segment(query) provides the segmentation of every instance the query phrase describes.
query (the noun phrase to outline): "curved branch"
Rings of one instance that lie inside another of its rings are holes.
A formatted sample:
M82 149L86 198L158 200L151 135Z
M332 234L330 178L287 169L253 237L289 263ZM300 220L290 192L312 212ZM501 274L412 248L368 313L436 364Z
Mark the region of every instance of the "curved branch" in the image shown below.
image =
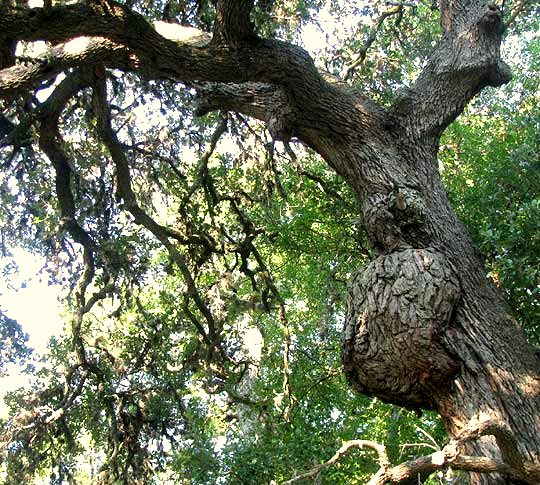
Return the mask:
M216 147L222 136L226 132L227 126L227 121L226 117L222 117L210 139L208 148L204 154L200 158L198 171L196 179L183 198L179 208L179 212L185 215L185 210L187 205L195 192L205 185L212 195L212 198L215 199L215 189L209 177L208 167L208 163L215 151Z
M516 439L505 423L496 421L472 421L457 439L452 441L440 451L391 467L386 454L386 450L384 446L371 441L355 440L344 442L341 448L328 461L313 468L304 474L282 483L282 485L291 485L301 480L318 476L322 471L338 462L351 448L370 448L377 451L379 458L380 470L369 480L368 485L401 484L405 485L420 476L426 476L436 471L448 468L479 473L498 473L530 485L534 485L540 483L540 465L530 462L526 462L517 450ZM505 461L500 461L485 457L480 457L461 455L460 448L467 442L490 434L495 437Z
M358 129L350 130L351 119L364 129L374 125L380 126L386 114L372 103L325 81L316 68L312 59L305 50L285 42L259 39L240 42L233 46L206 42L191 44L185 42L175 33L167 34L168 27L175 24L157 23L155 28L141 16L110 0L107 9L93 3L53 7L46 15L43 9L25 9L10 12L4 17L0 17L0 31L7 28L11 35L23 40L45 40L60 43L79 36L97 36L111 41L109 48L101 42L99 53L85 53L86 57L79 57L84 64L104 57L109 68L135 69L143 74L146 79L168 79L186 84L200 82L239 83L258 83L280 87L287 95L279 94L289 104L280 112L275 109L263 114L274 137L286 141L294 134L319 151L331 144L344 144L341 139L362 136ZM21 88L16 82L19 72L0 71L0 87L7 91L11 85ZM34 74L32 82L44 76L50 77L66 68L66 64L59 60L48 64L47 73ZM301 126L295 131L295 115L300 110L302 115ZM313 145L319 134L329 139L319 147ZM342 175L349 171L350 160L342 167L336 168ZM123 50L115 55L110 51L123 45L127 51ZM321 118L328 121L321 124Z
M61 215L61 222L75 241L84 247L93 268L93 254L96 249L96 245L89 233L83 229L76 219L76 212L75 203L71 187L72 170L68 158L61 147L61 139L58 129L58 118L62 109L72 96L85 87L85 83L79 73L74 73L61 82L54 92L42 106L40 112L41 122L39 142L41 148L51 161L56 173L55 183L57 197Z
M468 441L479 438L483 436L494 436L503 458L512 468L523 473L524 467L524 460L520 453L517 441L510 428L505 422L499 421L488 421L480 422L472 421L463 431L456 441L456 445L460 446Z
M342 443L342 445L330 459L324 463L316 466L306 473L298 476L292 479L282 483L282 485L291 485L305 479L317 477L322 471L336 463L353 448L357 448L361 449L368 448L376 451L377 452L381 469L385 469L389 463L385 446L368 440L350 440Z

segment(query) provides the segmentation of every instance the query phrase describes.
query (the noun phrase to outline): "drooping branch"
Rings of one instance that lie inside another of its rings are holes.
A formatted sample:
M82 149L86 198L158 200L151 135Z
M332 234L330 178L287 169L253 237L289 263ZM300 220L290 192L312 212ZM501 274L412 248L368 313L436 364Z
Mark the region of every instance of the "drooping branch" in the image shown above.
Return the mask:
M151 232L167 250L172 261L177 265L181 272L188 288L187 297L192 298L196 306L204 317L208 327L208 332L191 313L186 305L184 309L196 327L201 336L210 347L216 345L218 326L211 311L205 303L201 296L183 255L169 239L175 236L168 228L159 224L140 207L131 185L131 177L129 164L124 151L112 127L110 109L107 103L105 79L97 79L94 88L96 109L100 134L109 151L116 168L117 186L118 195L123 199L126 210L134 217L135 222Z
M211 137L208 150L200 157L198 173L196 179L184 196L180 205L179 212L185 215L185 210L190 200L197 190L203 187L209 192L214 205L217 201L217 196L215 192L215 188L209 176L208 165L210 159L215 152L218 143L222 136L226 132L227 126L227 121L226 117L221 117L220 121Z
M91 310L97 302L104 299L115 287L109 283L88 298L86 294L88 289L95 277L95 256L100 249L90 234L76 218L77 210L72 190L73 174L70 161L62 146L63 142L58 126L60 114L69 100L77 93L88 85L88 71L84 75L79 71L75 71L59 84L54 92L40 108L41 124L39 142L40 146L51 161L56 173L55 182L56 193L61 217L61 225L59 229L67 231L73 240L82 246L84 266L75 291L75 306L71 321L71 331L72 343L77 359L78 364L96 374L100 374L99 369L87 359L82 333L83 319Z
M76 210L74 198L71 187L72 181L72 171L69 160L62 147L58 126L58 119L62 110L71 97L85 86L85 82L78 72L76 72L62 81L55 91L41 107L40 114L41 121L39 143L41 148L51 161L56 171L55 185L61 216L61 223L75 241L84 247L86 256L92 267L96 244L90 235L79 223L76 218Z

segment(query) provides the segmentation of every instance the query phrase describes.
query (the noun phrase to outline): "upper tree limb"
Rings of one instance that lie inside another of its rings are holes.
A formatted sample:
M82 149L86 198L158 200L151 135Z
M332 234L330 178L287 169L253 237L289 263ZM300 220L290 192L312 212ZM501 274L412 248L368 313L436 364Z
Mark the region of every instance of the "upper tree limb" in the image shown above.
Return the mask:
M183 39L168 38L167 32L161 31L162 35L140 15L113 1L108 1L105 9L101 3L79 3L74 5L54 7L47 12L43 8L10 10L0 20L0 29L16 41L33 41L42 40L57 44L82 36L106 38L115 43L125 46L139 61L139 70L150 78L166 77L183 83L198 81L236 82L256 81L284 84L295 82L301 77L319 79L319 75L309 55L300 48L284 42L251 39L233 46L219 42L201 47ZM218 32L226 31L228 40L235 35L233 28L228 25L220 28L218 23L216 27Z
M397 100L393 108L395 117L406 129L408 136L418 140L426 136L438 138L444 130L463 110L468 103L486 86L499 86L511 80L510 68L500 59L500 46L503 30L502 17L498 7L478 1L467 1L441 0L441 25L444 32L439 44L427 65L405 96Z
M250 2L223 1L218 4L218 18L213 39L203 43L205 33L195 36L198 42L192 42L181 34L182 26L158 22L153 26L138 14L115 2L108 1L105 9L101 3L86 3L42 9L10 10L0 21L0 29L8 30L10 36L22 41L45 40L55 44L38 62L22 63L0 71L0 95L32 88L42 79L51 78L68 68L100 62L108 67L140 72L146 79L168 79L187 84L199 82L229 83L262 83L270 87L289 103L288 111L302 112L304 128L340 132L340 126L358 118L362 127L370 124L374 111L358 99L348 96L346 102L335 102L342 95L321 77L311 58L303 49L284 42L258 39L254 36L249 18ZM214 97L212 109L226 109L242 111L254 115L243 99L231 94L228 100L221 97L222 105L218 106ZM283 121L281 115L276 118L273 106L265 101L264 116L256 115L275 126ZM295 131L292 127L272 128L276 134ZM321 128L321 119L327 116L329 122ZM253 85L247 84L241 91L249 91ZM189 29L191 35L195 29Z

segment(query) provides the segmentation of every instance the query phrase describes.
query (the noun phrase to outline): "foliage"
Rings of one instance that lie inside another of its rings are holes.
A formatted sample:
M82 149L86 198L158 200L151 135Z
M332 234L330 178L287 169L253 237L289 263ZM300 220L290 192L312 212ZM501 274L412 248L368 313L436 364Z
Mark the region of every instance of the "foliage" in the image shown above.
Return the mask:
M468 113L446 132L441 154L442 172L454 206L467 226L473 238L485 256L491 277L504 291L517 319L527 332L533 344L540 345L540 272L537 256L540 250L540 179L539 136L540 120L537 108L540 83L538 58L540 43L536 37L529 42L522 42L523 54L515 68L515 80L498 93L490 93L469 109ZM510 42L515 45L519 40L511 37Z
M301 145L276 143L260 124L229 112L195 117L192 111L194 90L113 71L95 88L72 72L2 105L3 114L18 125L17 144L3 144L0 177L0 226L5 247L21 246L47 257L49 279L70 291L66 304L71 333L55 339L32 388L11 393L5 398L12 411L2 428L3 478L6 485L45 476L52 483L266 483L285 480L331 457L342 441L360 437L386 443L393 464L424 453L426 444L435 448L445 440L442 424L432 413L422 416L352 393L340 372L340 339L346 283L353 270L371 257L365 235L356 223L357 212L351 191L315 154ZM441 170L452 200L487 259L493 277L505 290L518 318L536 343L540 342L538 262L540 221L538 83L539 44L536 39L524 45L528 56L515 77L521 94L508 102L495 94L478 102L445 135ZM302 41L300 30L326 10L337 20L332 47L319 52L318 63L385 105L418 74L439 33L437 9L429 2L403 3L392 9L388 2L282 1L257 3L253 18L260 34ZM161 2L129 2L147 18L180 22L211 31L215 17L214 1ZM320 483L363 483L377 468L371 455L356 451L325 472ZM17 323L0 313L0 365L26 357L25 337ZM37 145L37 130L45 126L63 89L73 89L58 126L59 136L46 147ZM54 153L63 153L71 170L69 180L61 179L59 162L51 163ZM346 30L336 29L348 18L355 18ZM113 150L121 146L125 159Z
M6 365L10 363L16 363L21 365L30 354L32 350L27 347L26 343L28 339L28 335L24 333L22 327L14 320L6 316L0 308L0 377L6 372Z

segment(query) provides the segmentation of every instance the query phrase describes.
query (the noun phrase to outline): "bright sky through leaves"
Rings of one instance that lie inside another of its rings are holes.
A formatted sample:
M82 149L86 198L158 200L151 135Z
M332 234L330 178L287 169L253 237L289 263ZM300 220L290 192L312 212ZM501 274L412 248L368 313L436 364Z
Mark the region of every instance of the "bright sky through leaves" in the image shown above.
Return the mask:
M48 285L44 276L38 273L44 264L44 260L21 249L12 249L13 259L17 262L19 273L10 280L0 280L0 307L5 314L22 325L24 331L29 334L28 346L33 348L38 357L47 352L48 343L50 338L61 333L63 324L60 314L62 310L59 298L59 287L52 285ZM28 376L21 374L22 369L18 369L13 363L8 369L8 375L0 380L0 394L16 389L28 383ZM0 401L0 417L6 414L6 408L2 398ZM0 260L2 267L7 263L8 258Z

